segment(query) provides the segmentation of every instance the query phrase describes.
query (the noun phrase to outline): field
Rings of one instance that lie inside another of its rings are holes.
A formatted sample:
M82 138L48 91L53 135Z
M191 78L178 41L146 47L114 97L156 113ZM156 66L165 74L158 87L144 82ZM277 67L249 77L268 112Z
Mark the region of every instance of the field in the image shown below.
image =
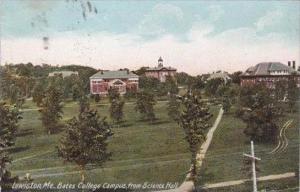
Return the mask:
M204 161L204 165L202 168L200 181L197 185L202 185L205 183L214 183L235 180L250 178L245 172L241 171L243 158L243 153L250 153L250 142L245 136L243 132L244 127L246 126L242 120L234 116L234 107L229 114L224 114L222 119L216 131ZM256 156L262 158L258 165L260 169L258 176L264 176L274 174L279 174L289 172L295 172L298 166L299 158L299 113L286 113L284 117L280 119L280 125L282 126L288 120L292 119L294 120L290 127L286 131L286 135L288 142L287 150L273 154L269 154L276 146L276 144L269 144L255 143L255 152Z
M87 181L97 183L109 182L112 183L135 183L152 182L156 183L175 182L182 183L190 164L190 155L184 137L184 132L177 124L168 117L166 109L167 101L159 101L155 107L155 112L158 119L154 124L140 120L134 109L134 102L130 101L124 105L125 122L122 126L113 128L114 134L110 141L109 149L112 153L111 160L101 166L95 165L89 165L87 168ZM40 115L35 104L30 101L26 101L23 112L23 118L20 123L16 146L9 151L12 153L13 162L11 167L12 173L22 178L26 173L30 173L35 182L44 181L79 183L80 179L77 167L73 164L64 162L57 154L57 147L61 136L63 132L51 135L46 134L40 120ZM62 123L78 114L78 105L74 102L70 101L65 103ZM97 109L102 117L108 116L108 111L109 105L105 99L99 104L91 103L92 108ZM216 118L218 111L218 107L213 107L210 109ZM211 122L215 121L212 118Z

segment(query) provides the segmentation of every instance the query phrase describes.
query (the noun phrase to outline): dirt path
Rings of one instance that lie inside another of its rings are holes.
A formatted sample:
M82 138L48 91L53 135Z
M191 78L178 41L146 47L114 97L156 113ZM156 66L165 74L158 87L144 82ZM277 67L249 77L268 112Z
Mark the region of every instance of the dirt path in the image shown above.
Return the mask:
M286 147L287 149L288 144L288 140L286 136L286 132L287 128L289 128L291 125L293 121L293 119L289 120L282 126L282 127L279 134L278 139L278 145L268 154L274 154L285 151Z
M213 125L208 132L206 137L206 141L202 144L200 149L197 155L196 156L198 169L199 168L201 167L207 151L211 143L213 136L213 135L221 120L224 112L222 108L219 111L218 115ZM188 173L186 177L186 180L182 183L180 187L176 189L166 190L163 192L190 192L194 190L195 188L195 186L193 182L188 180L189 176L190 178L190 173Z
M243 180L238 180L222 182L218 183L211 184L207 184L202 188L212 188L225 187L237 185L243 184L246 181L252 180L250 179L241 179ZM295 173L293 172L289 172L287 173L272 175L265 176L259 177L256 179L259 181L264 181L275 180L287 178L294 177L295 175Z

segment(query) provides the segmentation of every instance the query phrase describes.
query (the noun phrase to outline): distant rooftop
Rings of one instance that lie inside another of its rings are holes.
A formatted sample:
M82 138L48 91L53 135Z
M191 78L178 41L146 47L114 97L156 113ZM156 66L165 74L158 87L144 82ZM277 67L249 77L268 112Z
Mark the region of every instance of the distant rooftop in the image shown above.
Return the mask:
M63 75L62 76L62 77L66 77L70 76L74 74L74 75L78 75L78 72L76 71L52 71L54 72L50 72L48 75L49 77L59 74Z
M257 65L250 67L241 75L246 76L255 76L266 75L270 75L271 72L280 71L284 71L288 74L295 72L299 73L294 69L293 68L279 62L261 62L263 63L258 63Z
M208 80L214 79L218 79L219 78L224 80L225 81L230 80L231 79L228 74L227 72L215 72L217 73L213 73L209 75Z
M100 71L90 77L90 79L100 78L103 79L114 79L118 78L122 79L133 78L138 78L139 76L129 71L125 70L120 70L122 71L118 70L120 71Z
M160 67L150 67L145 70L150 71L159 71L163 69L171 71L175 71L178 69L170 67L158 66Z

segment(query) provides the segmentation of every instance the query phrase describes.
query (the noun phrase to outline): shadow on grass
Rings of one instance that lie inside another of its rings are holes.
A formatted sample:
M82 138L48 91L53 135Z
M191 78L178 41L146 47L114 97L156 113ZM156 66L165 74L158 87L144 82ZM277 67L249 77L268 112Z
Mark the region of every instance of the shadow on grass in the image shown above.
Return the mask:
M159 125L171 122L169 120L165 120L159 121L156 120L150 124L155 125Z
M17 137L21 137L31 135L33 134L33 129L29 128L31 129L24 129L19 131L16 135Z
M5 150L9 153L16 153L28 150L29 148L30 150L30 146L28 144L27 146L21 147L12 147Z

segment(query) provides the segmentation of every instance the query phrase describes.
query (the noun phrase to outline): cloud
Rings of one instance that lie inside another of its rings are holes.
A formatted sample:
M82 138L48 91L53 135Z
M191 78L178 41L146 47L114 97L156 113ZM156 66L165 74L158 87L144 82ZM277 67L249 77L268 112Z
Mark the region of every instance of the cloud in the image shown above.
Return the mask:
M224 14L225 12L221 6L219 5L212 5L208 7L208 13L209 11L208 19L211 21L216 21L221 18Z
M297 60L300 56L300 48L295 44L291 44L288 37L282 33L277 32L259 33L259 31L276 24L271 18L278 18L282 17L282 13L276 11L268 12L256 22L255 27L247 27L231 29L217 33L213 33L215 28L215 21L222 16L223 10L215 6L209 8L211 14L210 19L206 19L199 16L194 22L186 34L185 42L175 34L168 28L180 26L185 18L180 8L164 3L155 5L150 13L146 14L139 26L139 32L116 34L105 32L94 33L88 36L83 33L79 34L75 32L60 32L49 37L49 49L44 51L42 37L38 38L15 38L11 39L7 38L2 39L2 64L6 62L10 63L31 62L35 64L47 63L55 65L78 64L92 66L96 68L115 70L126 67L133 70L143 66L156 66L159 55L163 57L165 65L175 67L180 71L184 71L194 75L221 70L232 72L239 70L244 70L251 66L264 61L277 61L285 63L289 60ZM158 36L150 40L145 40L144 35L154 34Z
M262 17L258 20L255 24L257 30L260 31L264 30L269 27L275 26L281 23L283 18L284 18L284 15L282 11L278 9L274 10L270 10Z
M156 35L169 32L175 30L173 29L180 28L180 27L183 21L183 16L184 18L183 12L180 8L171 4L163 3L159 3L154 6L150 12L144 15L144 17L138 25L137 29L138 33L138 34L145 35Z
M59 64L59 65L74 64L89 65L97 68L115 70L122 68L127 67L133 70L143 66L156 66L159 55L163 57L166 65L175 67L180 71L184 71L194 75L219 70L225 70L231 72L238 70L244 70L250 66L263 61L279 61L284 63L289 60L293 60L299 56L299 46L292 47L285 41L285 37L275 33L262 36L257 36L255 30L250 28L244 28L229 30L214 36L206 36L201 27L198 28L195 26L188 41L181 41L173 35L167 34L151 41L145 41L138 35L126 34L118 35L106 33L100 33L90 36L80 36L71 32L49 37L49 50L44 50L42 39L2 39L2 48L3 62L11 62L15 63L24 62L33 62L34 64L49 63L54 65Z

